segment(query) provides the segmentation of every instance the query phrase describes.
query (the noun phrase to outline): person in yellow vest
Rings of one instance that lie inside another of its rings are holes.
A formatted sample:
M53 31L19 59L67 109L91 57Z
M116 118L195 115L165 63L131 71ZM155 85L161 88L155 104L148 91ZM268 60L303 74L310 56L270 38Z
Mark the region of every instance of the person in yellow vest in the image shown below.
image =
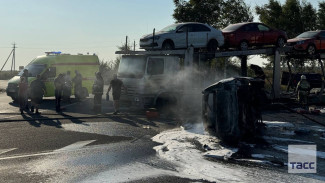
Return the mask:
M296 90L298 95L298 99L299 103L303 104L304 105L308 104L308 97L310 89L310 85L308 81L307 80L305 75L303 75L302 74L301 79L297 85L297 86Z

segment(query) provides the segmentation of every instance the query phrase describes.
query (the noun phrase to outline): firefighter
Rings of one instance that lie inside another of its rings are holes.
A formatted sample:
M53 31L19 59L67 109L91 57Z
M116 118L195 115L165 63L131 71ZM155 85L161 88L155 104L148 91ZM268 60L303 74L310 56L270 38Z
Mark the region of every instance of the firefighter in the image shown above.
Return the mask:
M103 93L104 81L102 77L100 72L98 72L94 75L96 75L96 79L95 80L92 88L92 92L94 95L94 106L93 110L98 113L101 112L101 105L102 97Z
M59 74L57 78L54 80L55 90L55 100L56 110L58 113L61 109L60 106L63 89L64 81L64 76L63 74Z
M44 83L41 79L40 75L37 75L37 79L31 82L30 86L31 96L31 112L33 113L35 107L36 111L35 114L40 114L38 110L43 98L44 93L46 92L46 88Z
M127 93L127 88L126 88L121 80L117 78L117 74L114 74L113 79L112 81L111 79L110 85L108 89L107 94L107 96L109 92L112 88L113 89L112 93L113 97L114 107L115 110L113 114L118 114L119 112L119 103L121 92L122 87L124 88Z
M26 107L26 103L27 93L28 85L25 81L26 78L24 77L20 77L19 89L18 94L19 105L21 114L23 114L23 111Z
M310 85L308 81L307 80L305 75L303 75L302 74L301 79L297 85L296 92L297 90L298 95L298 99L299 103L303 104L304 105L308 104L308 97L310 89Z
M70 75L70 71L67 71L67 72L64 77L64 81L65 81L63 89L63 100L67 101L67 102L71 103L70 98L71 94L72 82Z
M75 69L75 74L76 74L74 78L73 77L72 81L74 84L74 94L76 99L79 100L81 96L80 93L82 90L82 75L76 70Z

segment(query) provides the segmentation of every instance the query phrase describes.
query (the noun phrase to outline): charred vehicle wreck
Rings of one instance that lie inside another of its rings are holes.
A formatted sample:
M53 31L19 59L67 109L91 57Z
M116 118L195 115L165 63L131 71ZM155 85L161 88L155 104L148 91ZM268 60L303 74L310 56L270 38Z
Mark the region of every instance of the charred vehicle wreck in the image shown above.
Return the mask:
M208 132L218 136L222 142L230 144L235 144L241 141L251 141L258 132L258 128L261 126L262 122L261 108L267 99L264 90L264 80L258 78L242 77L232 78L222 80L208 87L203 91L202 116L206 129Z

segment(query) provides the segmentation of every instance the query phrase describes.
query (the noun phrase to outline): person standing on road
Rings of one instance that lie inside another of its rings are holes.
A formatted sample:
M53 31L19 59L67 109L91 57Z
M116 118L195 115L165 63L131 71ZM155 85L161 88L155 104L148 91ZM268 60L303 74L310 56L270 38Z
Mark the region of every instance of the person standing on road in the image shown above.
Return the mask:
M24 81L27 85L26 93L25 98L25 103L23 104L25 104L24 108L28 111L29 110L28 99L28 90L27 92L28 88L28 79L29 73L27 69L24 69L23 72L22 76L20 76L24 78Z
M114 74L113 76L113 80L111 80L110 85L108 89L107 94L108 96L108 94L112 88L112 91L114 107L115 110L113 114L118 114L119 112L119 103L121 92L122 86L123 88L123 90L124 88L127 93L127 88L126 88L121 80L117 78L117 74Z
M71 94L72 82L70 74L70 70L69 72L68 70L64 77L65 83L64 82L63 95L63 99L68 102L71 103L70 98Z
M299 103L304 104L302 105L307 105L308 103L308 97L310 89L310 85L308 81L307 80L305 75L303 75L302 74L301 79L297 85L296 92L297 90L298 95L298 99Z
M42 101L43 96L46 91L46 87L44 83L41 79L40 75L37 75L37 79L31 82L30 86L31 96L31 112L34 112L34 108L36 109L36 113L34 114L40 114L38 110L39 110L39 107Z
M75 74L76 74L74 78L73 77L72 81L74 84L74 94L76 99L79 100L81 96L80 93L82 90L82 76L76 69Z
M54 80L55 90L55 100L56 110L58 113L61 109L61 108L60 104L63 90L64 80L64 76L63 74L59 74L57 78Z
M23 111L26 107L26 101L27 95L28 85L25 81L26 78L25 77L21 77L20 79L19 88L18 95L20 110L21 114L23 114Z
M101 105L102 97L103 93L104 81L102 77L100 72L97 72L96 74L96 78L93 85L92 92L94 95L94 111L97 112L101 112Z

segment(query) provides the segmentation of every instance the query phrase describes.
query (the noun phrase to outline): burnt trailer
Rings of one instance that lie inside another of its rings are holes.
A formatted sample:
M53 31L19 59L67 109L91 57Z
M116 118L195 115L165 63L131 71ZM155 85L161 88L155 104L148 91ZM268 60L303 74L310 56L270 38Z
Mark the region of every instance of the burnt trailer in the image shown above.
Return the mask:
M249 140L255 137L259 126L262 122L261 109L262 106L267 100L264 90L264 81L260 79L247 77L240 77L236 78L231 78L220 81L208 87L203 91L202 106L202 117L207 131L219 137L222 141L230 144L234 144L242 140Z

